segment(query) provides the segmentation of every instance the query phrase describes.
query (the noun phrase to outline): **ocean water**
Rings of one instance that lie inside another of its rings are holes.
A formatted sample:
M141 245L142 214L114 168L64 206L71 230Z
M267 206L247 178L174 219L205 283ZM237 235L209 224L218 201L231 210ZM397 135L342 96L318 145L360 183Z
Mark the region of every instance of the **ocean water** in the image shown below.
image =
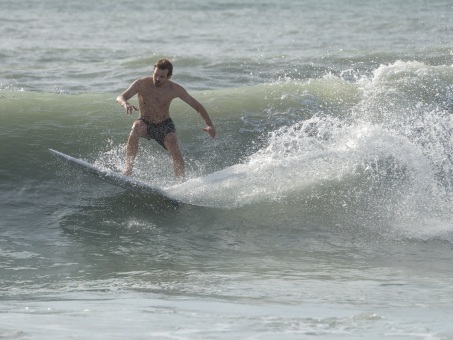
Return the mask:
M0 339L453 339L453 44L453 3L446 0L383 1L285 0L206 0L158 2L106 1L0 0ZM150 74L155 60L168 56L174 64L174 78L205 106L218 129L215 141L201 131L203 122L192 109L177 99L170 106L187 166L188 181L175 182L168 154L155 142L141 141L135 177L158 186L183 203L176 207L157 197L142 195L106 184L51 156L49 147L113 170L123 168L127 135L134 118L127 116L114 100L134 79Z

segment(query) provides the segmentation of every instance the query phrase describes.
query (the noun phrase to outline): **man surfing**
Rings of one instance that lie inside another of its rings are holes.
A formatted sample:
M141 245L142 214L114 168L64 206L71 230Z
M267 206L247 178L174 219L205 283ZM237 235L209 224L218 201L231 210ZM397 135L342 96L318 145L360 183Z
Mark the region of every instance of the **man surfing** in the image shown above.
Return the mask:
M134 161L138 152L139 138L154 139L168 151L172 159L175 176L179 179L183 179L185 175L184 162L178 143L176 133L176 129L169 112L170 104L173 99L179 98L189 105L200 114L207 126L202 130L207 132L214 139L216 135L216 131L212 122L205 108L182 87L170 80L173 70L173 66L168 59L161 59L155 64L152 76L138 79L133 82L127 90L117 97L117 102L125 109L127 114L132 114L133 111L139 110L141 116L133 123L126 147L126 166L123 174L128 176L132 174ZM137 94L138 99L139 108L129 104L128 100Z

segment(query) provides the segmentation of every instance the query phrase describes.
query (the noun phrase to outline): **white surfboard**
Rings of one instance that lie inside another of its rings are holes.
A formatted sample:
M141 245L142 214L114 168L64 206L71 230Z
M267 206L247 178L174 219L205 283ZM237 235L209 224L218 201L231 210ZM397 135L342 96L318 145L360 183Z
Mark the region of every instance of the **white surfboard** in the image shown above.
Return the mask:
M73 157L52 149L48 149L52 154L68 162L77 166L85 172L91 174L107 183L127 189L132 190L139 193L151 195L160 197L170 201L174 204L179 203L175 199L169 196L163 189L130 177L122 175L123 174L110 170L100 168L88 162Z

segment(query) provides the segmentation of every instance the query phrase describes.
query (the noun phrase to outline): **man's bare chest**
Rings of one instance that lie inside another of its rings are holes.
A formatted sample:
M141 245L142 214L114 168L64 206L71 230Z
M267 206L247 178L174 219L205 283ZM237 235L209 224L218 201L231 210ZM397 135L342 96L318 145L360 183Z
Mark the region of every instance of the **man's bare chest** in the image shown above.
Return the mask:
M175 97L171 91L165 90L156 89L150 88L152 89L145 89L140 92L138 97L140 102L144 105L150 107L162 107L169 106L171 102Z

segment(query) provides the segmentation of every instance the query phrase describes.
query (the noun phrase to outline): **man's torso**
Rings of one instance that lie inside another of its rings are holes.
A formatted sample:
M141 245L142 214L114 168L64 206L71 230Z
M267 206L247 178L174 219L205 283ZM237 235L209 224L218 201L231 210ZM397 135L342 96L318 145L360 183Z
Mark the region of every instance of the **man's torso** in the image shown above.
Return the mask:
M138 98L140 113L140 117L151 123L158 123L170 118L170 112L169 110L171 102L174 98L178 97L176 89L176 84L170 81L161 87L155 87L153 83L152 77L142 78L141 85L138 94Z

